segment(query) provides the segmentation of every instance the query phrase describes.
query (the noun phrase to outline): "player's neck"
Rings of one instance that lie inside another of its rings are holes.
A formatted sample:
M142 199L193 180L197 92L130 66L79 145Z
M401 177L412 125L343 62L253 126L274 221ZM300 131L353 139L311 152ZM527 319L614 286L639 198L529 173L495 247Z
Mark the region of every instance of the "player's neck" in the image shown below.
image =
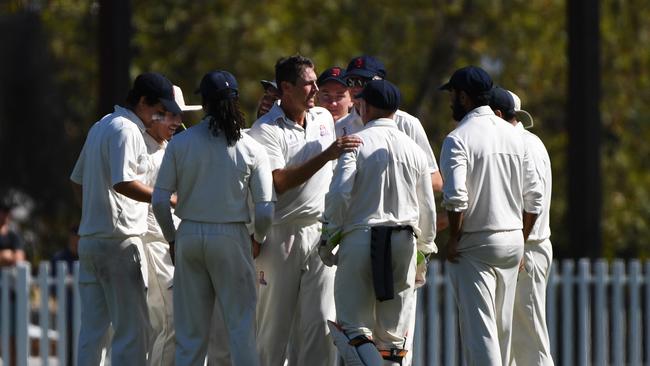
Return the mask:
M300 107L301 108L293 108L289 105L281 102L280 106L283 110L286 117L300 125L304 127L305 123L305 119L307 112L304 108Z

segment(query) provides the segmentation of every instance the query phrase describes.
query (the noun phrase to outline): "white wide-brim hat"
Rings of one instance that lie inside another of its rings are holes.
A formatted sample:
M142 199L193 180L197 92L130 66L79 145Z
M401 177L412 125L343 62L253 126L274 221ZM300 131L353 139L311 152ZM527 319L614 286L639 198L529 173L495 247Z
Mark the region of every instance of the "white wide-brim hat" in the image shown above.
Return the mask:
M521 100L517 95L510 91L508 91L511 95L514 101L514 109L517 120L523 124L526 129L533 127L534 123L533 118L530 113L526 111L521 109Z
M174 98L176 102L180 108L182 112L189 111L197 111L202 109L202 105L186 105L184 99L182 91L178 86L174 85L173 88L174 94Z

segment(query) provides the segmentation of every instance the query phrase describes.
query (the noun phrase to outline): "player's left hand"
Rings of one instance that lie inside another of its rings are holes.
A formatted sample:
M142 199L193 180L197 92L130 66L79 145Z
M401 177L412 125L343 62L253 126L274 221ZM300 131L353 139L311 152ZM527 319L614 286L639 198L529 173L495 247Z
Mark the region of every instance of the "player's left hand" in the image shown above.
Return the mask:
M328 160L338 159L339 156L345 152L352 151L362 144L362 140L358 137L354 135L350 135L337 138L324 152Z

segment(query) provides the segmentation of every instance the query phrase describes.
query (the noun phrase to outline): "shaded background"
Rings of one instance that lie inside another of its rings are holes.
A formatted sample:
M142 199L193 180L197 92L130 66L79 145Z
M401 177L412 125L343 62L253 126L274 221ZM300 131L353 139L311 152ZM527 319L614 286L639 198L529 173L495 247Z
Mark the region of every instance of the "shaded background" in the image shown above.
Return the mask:
M17 205L14 213L27 242L29 259L37 262L65 244L69 226L78 222L81 208L73 198L68 177L90 126L124 98L135 75L145 71L161 71L184 90L187 104L199 104L199 98L192 94L204 72L226 68L238 78L243 105L251 125L258 97L263 93L258 80L272 78L276 59L299 52L315 61L318 72L335 65L345 67L350 58L365 53L378 57L387 65L387 78L397 84L404 94L403 109L421 118L437 157L445 135L454 128L447 94L436 90L456 68L471 64L482 66L492 75L496 83L516 92L536 122L532 131L543 139L551 156L554 178L551 224L555 257L647 257L650 252L650 125L650 6L644 0L548 0L504 1L454 0L368 1L260 0L216 1L89 0L31 1L0 0L0 193ZM184 119L191 124L201 119L201 113L189 113ZM444 232L436 242L445 244Z

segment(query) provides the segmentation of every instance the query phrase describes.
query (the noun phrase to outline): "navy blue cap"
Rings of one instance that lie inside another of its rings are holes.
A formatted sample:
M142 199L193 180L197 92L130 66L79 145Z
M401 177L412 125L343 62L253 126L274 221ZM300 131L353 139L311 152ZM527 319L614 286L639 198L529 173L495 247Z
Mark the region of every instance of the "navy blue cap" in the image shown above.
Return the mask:
M225 99L235 99L238 95L238 84L234 76L227 71L219 70L210 72L203 76L199 88L196 92L201 94L205 98L215 98L220 100Z
M515 110L515 102L510 92L500 87L496 86L491 90L489 106L494 110L499 110L504 113L509 113L514 114Z
M180 114L181 110L174 98L173 84L164 75L154 72L147 72L137 76L134 82L133 91L139 95L153 97L157 98L166 110L175 114Z
M366 103L381 109L394 111L398 109L400 102L400 90L393 84L386 80L372 80L366 84L363 90L354 97L358 99L364 99Z
M335 81L347 87L347 84L345 80L345 70L337 66L335 66L328 69L321 73L317 80L317 86L321 86L329 81Z
M355 76L370 79L376 76L382 79L386 78L386 73L385 68L383 63L377 59L371 56L365 55L353 58L349 63L346 70L345 78L349 78Z
M464 91L471 95L476 95L488 92L492 89L493 83L491 78L488 73L479 67L471 66L465 67L455 71L448 82L440 87L439 90L448 90L455 89Z

